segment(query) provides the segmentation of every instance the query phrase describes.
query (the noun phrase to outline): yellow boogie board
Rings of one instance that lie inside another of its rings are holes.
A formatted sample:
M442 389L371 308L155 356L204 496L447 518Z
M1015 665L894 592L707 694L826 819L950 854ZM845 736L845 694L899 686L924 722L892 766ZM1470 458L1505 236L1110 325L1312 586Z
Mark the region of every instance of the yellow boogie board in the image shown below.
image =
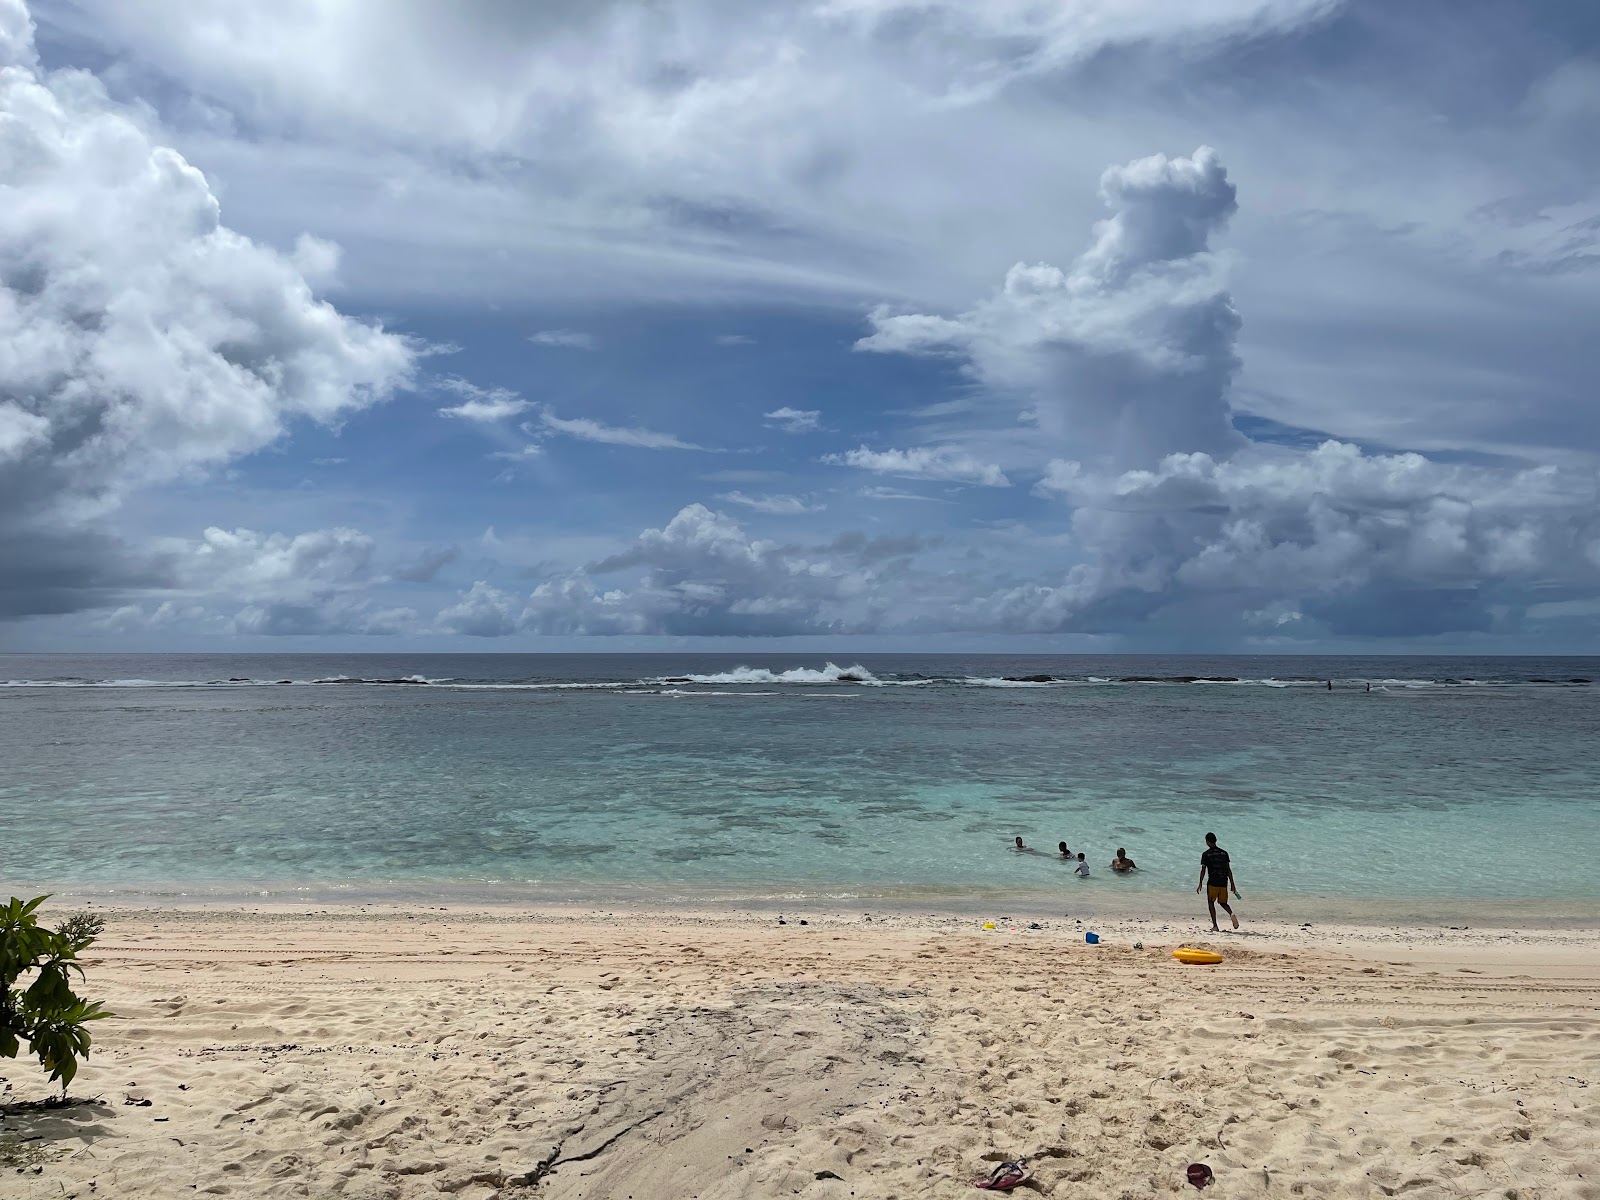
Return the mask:
M1185 964L1204 965L1213 965L1222 963L1224 959L1221 954L1213 951L1186 947L1181 947L1172 951L1172 957Z

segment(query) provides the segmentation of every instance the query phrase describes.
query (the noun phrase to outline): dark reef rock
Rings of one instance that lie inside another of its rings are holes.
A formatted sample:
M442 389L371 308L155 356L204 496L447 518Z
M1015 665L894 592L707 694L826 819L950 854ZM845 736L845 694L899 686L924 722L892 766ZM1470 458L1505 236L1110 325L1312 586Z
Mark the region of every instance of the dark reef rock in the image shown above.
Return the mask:
M1054 682L1054 677L1046 674L1035 674L1037 675L1017 676L1010 676L1002 677L1004 681L1008 682L1031 683L1047 683Z

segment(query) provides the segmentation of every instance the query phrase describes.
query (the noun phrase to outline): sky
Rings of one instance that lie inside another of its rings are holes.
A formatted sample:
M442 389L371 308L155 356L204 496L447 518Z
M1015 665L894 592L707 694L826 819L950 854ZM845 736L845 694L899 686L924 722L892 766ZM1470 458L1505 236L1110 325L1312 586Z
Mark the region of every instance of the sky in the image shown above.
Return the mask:
M1587 653L1600 644L1600 6L1550 0L1187 0L284 0L0 0L0 649L332 651L779 649L1140 652Z

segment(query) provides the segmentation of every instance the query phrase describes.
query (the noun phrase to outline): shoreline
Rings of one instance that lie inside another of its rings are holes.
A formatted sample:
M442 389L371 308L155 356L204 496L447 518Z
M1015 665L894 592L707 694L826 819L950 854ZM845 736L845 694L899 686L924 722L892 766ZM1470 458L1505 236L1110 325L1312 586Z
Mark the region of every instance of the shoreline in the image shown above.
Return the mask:
M0 881L0 892L27 898L49 893L53 905L152 911L190 909L234 910L277 906L429 908L440 905L487 912L599 910L643 913L716 912L766 914L903 914L926 917L983 917L1009 915L1009 910L1051 919L1205 921L1205 900L1192 892L1123 888L1123 881L1104 874L1089 881L1070 880L1055 888L996 887L991 889L848 885L795 886L650 884L505 884L447 880L366 882L288 881L257 883L214 881L97 884L82 882ZM1474 924L1516 930L1600 930L1600 899L1397 896L1337 897L1248 891L1235 905L1244 921L1298 924L1305 921L1360 926L1448 928Z

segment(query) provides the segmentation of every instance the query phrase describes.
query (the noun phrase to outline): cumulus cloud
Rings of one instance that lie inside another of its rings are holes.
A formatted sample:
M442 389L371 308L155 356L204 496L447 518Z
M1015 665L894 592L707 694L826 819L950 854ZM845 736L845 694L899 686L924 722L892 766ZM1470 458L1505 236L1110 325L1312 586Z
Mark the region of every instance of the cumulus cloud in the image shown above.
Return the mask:
M161 564L161 576L140 588L123 587L122 592L143 591L143 596L133 602L110 606L94 620L97 628L120 633L148 633L165 630L194 634L264 636L356 634L381 635L416 631L420 622L412 609L378 607L369 592L388 577L378 569L376 542L362 531L343 527L288 534L239 528L207 527L198 538L163 538L151 544L149 560Z
M436 624L442 632L478 637L506 636L517 631L519 606L514 597L481 580L476 582L454 603L441 610L437 615Z
M738 490L718 494L718 499L743 506L759 512L775 515L797 515L822 511L827 506L813 503L800 496L783 494L750 495Z
M179 583L206 590L289 599L362 586L372 579L376 545L368 535L350 528L333 528L292 535L210 527L195 542L172 538L164 546L177 559Z
M598 341L594 336L586 332L562 329L535 331L528 340L537 345L548 347L587 350L597 349Z
M478 423L491 424L516 415L528 409L530 405L515 392L504 388L482 388L456 376L437 381L437 387L460 398L459 403L439 409L439 415Z
M906 478L953 481L991 487L1009 487L1011 482L996 464L982 462L971 455L951 447L921 447L875 451L863 446L854 450L823 456L822 462Z
M0 56L13 65L0 72L0 557L9 567L0 577L7 612L27 611L31 604L17 580L29 578L22 559L57 538L66 547L83 545L85 524L106 514L132 489L202 472L274 443L299 419L330 424L410 383L419 348L380 327L350 319L315 297L302 267L327 264L327 252L308 242L286 255L241 236L221 223L218 203L202 174L145 129L142 117L111 102L95 77L79 71L42 75L35 63L27 14L15 0L0 0ZM118 573L110 563L83 570L85 582ZM57 610L71 581L60 577L48 603Z
M662 528L645 530L626 549L577 571L545 578L526 596L516 596L481 580L438 616L439 628L479 636L502 636L517 632L548 634L743 634L752 636L828 632L871 632L884 627L930 627L941 607L948 607L954 585L946 576L917 566L917 558L934 545L918 537L872 538L849 532L822 546L801 546L750 537L735 520L695 503L681 510Z
M1517 471L1436 463L1418 454L1372 454L1330 440L1309 453L1255 448L1220 462L1203 453L1171 455L1153 469L1097 476L1072 463L1055 462L1040 488L1066 496L1075 504L1074 530L1095 558L1064 585L1017 590L1001 601L1018 627L1046 628L1073 622L1079 613L1121 599L1141 609L1153 598L1164 604L1199 595L1226 595L1240 612L1296 601L1295 618L1318 617L1333 634L1405 634L1491 628L1493 606L1525 607L1542 588L1600 586L1600 497L1595 476L1540 466Z
M1007 401L1020 395L1045 442L1071 447L1078 460L1123 467L1147 465L1172 452L1227 453L1243 442L1232 426L1228 391L1238 364L1234 346L1240 323L1209 242L1236 210L1235 191L1216 152L1205 146L1186 159L1156 155L1106 170L1099 191L1112 214L1096 226L1091 245L1068 271L1048 264L1013 265L999 291L957 317L875 310L872 333L856 344L864 352L957 356L988 394Z
M1545 588L1593 588L1600 583L1600 531L1594 474L1546 467L1517 470L1442 464L1416 454L1370 454L1334 440L1308 450L1250 444L1233 428L1231 395L1239 320L1209 242L1236 209L1235 191L1215 153L1203 147L1188 159L1153 156L1105 171L1100 192L1112 215L1096 226L1092 244L1068 271L1045 265L1012 267L1001 290L959 317L877 312L863 351L955 355L995 405L1022 403L1037 428L1036 444L1069 452L1051 460L1034 491L1070 502L1072 542L1080 560L1058 581L1023 583L971 599L956 622L1028 631L1125 632L1162 619L1237 627L1261 612L1294 613L1295 633L1378 637L1483 632L1513 623Z
M0 67L17 66L30 69L35 66L37 59L34 43L34 26L28 10L22 0L0 0Z
M584 441L646 449L703 450L707 448L683 440L675 435L638 428L611 426L589 418L561 418L548 408L541 411L539 421L545 430Z
M763 414L764 420L770 426L794 434L817 431L820 427L821 410L800 410L786 406Z

